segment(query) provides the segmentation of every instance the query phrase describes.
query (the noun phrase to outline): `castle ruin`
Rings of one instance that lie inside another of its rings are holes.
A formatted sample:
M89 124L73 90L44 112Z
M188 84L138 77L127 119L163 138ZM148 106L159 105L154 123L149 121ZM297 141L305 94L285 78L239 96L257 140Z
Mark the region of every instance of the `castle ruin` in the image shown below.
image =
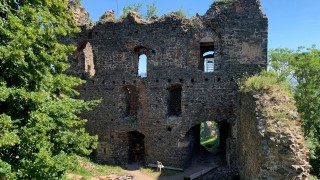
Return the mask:
M95 24L91 23L85 9L75 8L75 18L82 29L81 33L67 40L78 48L71 60L71 68L67 73L86 79L87 83L78 88L81 98L86 100L101 99L102 103L93 109L95 110L82 114L88 121L86 128L90 133L99 137L99 143L96 153L96 160L101 163L116 164L124 164L136 161L132 150L139 144L142 148L141 157L143 162L148 163L162 162L166 165L187 168L200 145L200 122L213 121L217 123L219 128L219 147L221 151L219 155L231 169L241 169L239 159L245 148L240 140L247 140L239 133L246 133L245 127L240 127L239 106L237 85L235 81L245 75L252 75L260 72L267 67L268 20L261 10L260 2L256 0L235 0L228 2L215 2L203 17L198 15L188 19L179 17L173 13L159 17L155 17L150 21L145 21L132 11L126 18L120 20L115 18L112 11L108 11L99 22ZM142 56L146 61L146 73L141 74L139 68Z

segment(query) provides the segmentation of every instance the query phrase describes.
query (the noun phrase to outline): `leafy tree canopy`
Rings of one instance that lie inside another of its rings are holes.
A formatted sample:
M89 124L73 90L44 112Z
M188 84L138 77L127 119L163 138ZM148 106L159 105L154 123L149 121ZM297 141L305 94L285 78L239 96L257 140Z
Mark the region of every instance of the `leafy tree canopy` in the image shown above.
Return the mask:
M62 73L69 67L67 63L68 56L75 48L58 42L58 37L69 36L79 31L72 19L72 13L67 7L68 0L0 0L0 7L0 179L60 179L66 171L74 166L75 154L90 154L90 149L96 147L96 138L89 135L82 127L86 121L76 116L84 110L89 110L91 106L97 103L96 101L87 102L72 98L79 94L73 88L84 82L77 78L68 76Z

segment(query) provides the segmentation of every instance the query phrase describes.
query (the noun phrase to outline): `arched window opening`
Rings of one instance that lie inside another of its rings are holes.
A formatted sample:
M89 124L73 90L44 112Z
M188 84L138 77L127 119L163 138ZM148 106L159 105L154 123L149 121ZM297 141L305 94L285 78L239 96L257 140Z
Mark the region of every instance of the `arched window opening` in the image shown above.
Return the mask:
M88 42L83 50L85 61L85 72L91 76L89 77L93 77L95 74L95 70L93 58L93 53L91 44Z
M147 77L147 58L146 54L141 54L139 55L138 68L138 76L143 77L141 78Z
M181 105L182 89L181 85L174 85L169 88L169 94L168 111L168 115L171 116L180 116L181 114Z
M89 42L85 41L79 45L77 49L74 53L71 63L71 69L68 71L72 74L76 75L80 75L80 77L84 79L88 79L94 76L95 75L94 58L91 44Z
M215 53L214 48L214 44L213 40L209 40L207 38L205 42L201 42L200 47L200 59L198 69L203 71L206 72L214 72L215 68L214 64L215 64L214 60L215 56L214 58Z
M129 85L130 86L125 86L123 89L125 93L125 116L132 116L136 117L137 116L138 108L138 91L137 91L135 86Z

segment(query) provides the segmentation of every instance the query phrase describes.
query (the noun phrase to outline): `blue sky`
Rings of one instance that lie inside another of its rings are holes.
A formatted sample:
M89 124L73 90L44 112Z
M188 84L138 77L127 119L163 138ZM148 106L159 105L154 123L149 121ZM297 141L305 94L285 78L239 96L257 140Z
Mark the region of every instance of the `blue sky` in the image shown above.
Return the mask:
M266 13L269 19L269 48L286 47L291 49L295 49L299 46L304 46L309 47L313 44L316 44L319 49L320 45L320 0L261 0L264 13ZM136 3L141 2L145 5L155 2L159 12L159 16L176 10L180 8L184 8L189 17L197 14L203 15L208 9L213 0L138 0L83 0L82 4L90 14L92 20L97 21L102 14L107 10L116 10L116 15L120 15L123 7Z

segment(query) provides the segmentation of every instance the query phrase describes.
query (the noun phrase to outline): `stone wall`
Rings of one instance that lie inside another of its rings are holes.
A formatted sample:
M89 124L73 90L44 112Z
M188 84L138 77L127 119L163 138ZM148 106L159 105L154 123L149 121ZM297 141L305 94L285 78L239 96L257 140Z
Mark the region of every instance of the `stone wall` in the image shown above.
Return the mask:
M85 9L85 8L81 6L75 1L71 1L68 3L68 7L73 11L73 18L76 22L78 26L88 26L92 25L92 22L89 16L89 14Z
M198 141L198 135L195 129L201 122L210 121L227 124L224 129L228 129L228 133L225 133L225 158L230 167L236 168L237 164L236 160L237 132L235 108L237 88L235 80L245 74L255 74L266 68L267 40L267 19L261 11L259 2L251 0L241 0L230 3L215 3L204 16L196 16L189 19L181 18L171 14L147 22L141 19L134 13L130 13L126 18L115 20L110 11L105 14L103 19L93 26L84 26L81 33L65 41L76 45L78 49L74 56L70 58L71 68L67 73L87 79L87 83L79 88L81 98L87 100L102 99L102 103L91 111L82 115L89 120L86 127L89 133L99 135L99 146L97 150L97 160L103 163L120 164L129 163L130 146L130 132L137 132L143 135L144 159L145 163L154 163L161 160L165 165L183 167L188 166ZM170 116L168 103L170 96L169 90L173 85L182 87L181 96L181 113L177 116ZM214 72L205 72L201 69L203 57L201 53L213 47L214 54ZM128 106L127 87L134 87L137 91L137 111L136 115L128 114L126 110ZM141 78L138 74L139 55L145 54L147 58L147 78ZM88 70L87 66L93 56L94 69Z
M295 107L293 98L287 95L281 90L270 91L258 93L239 93L238 125L238 153L239 171L241 179L307 179L309 175L308 150L306 144L302 135L301 128Z

